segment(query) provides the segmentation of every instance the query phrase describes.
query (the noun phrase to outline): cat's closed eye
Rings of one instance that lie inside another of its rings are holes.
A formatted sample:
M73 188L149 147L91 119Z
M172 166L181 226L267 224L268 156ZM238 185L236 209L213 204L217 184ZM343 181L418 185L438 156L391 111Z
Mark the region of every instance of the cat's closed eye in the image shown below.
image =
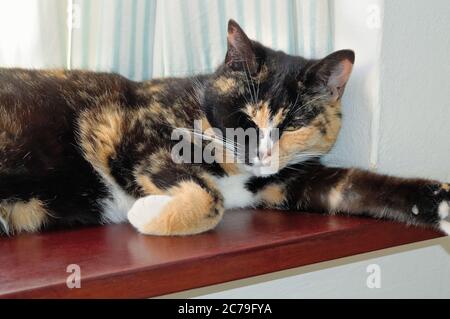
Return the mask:
M288 126L282 129L284 130L282 131L287 132L292 132L298 130L299 128L295 126Z

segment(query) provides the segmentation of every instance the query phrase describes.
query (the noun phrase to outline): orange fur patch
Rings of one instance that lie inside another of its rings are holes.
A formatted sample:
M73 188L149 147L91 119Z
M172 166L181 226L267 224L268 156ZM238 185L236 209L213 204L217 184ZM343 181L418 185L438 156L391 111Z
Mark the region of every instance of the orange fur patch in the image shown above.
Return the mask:
M116 155L116 148L122 139L124 130L124 124L123 120L127 118L122 109L115 105L110 105L99 110L89 111L82 114L79 121L79 128L80 144L87 160L93 164L96 168L104 173L109 173L109 159Z
M152 181L147 175L140 175L136 176L136 182L140 187L145 194L148 195L160 195L165 194L165 191L156 186Z
M60 69L58 70L52 70L42 71L42 72L45 76L59 78L59 79L63 79L67 78L67 74L66 74L65 70L60 70Z
M280 151L283 153L291 153L302 150L307 149L315 144L318 140L320 136L320 132L318 128L313 126L309 126L307 127L303 127L298 130L290 132L285 132L281 137L279 141Z
M234 90L236 90L235 89L237 85L236 80L232 78L228 78L224 76L220 76L213 84L214 88L221 94L228 94Z
M263 201L270 206L276 206L282 204L286 201L285 193L285 189L281 185L274 184L270 185L269 185L263 189L260 193L260 195Z
M272 114L270 108L268 101L257 104L258 105L252 104L247 104L244 111L255 124L260 128L268 128L270 123L274 127L280 124L283 120L285 116L285 108L280 108L275 115Z
M323 154L329 151L336 141L341 125L341 120L339 116L340 108L340 103L336 102L331 106L326 106L324 113L320 114L307 126L294 131L287 131L283 133L279 140L280 164L282 165L286 164L292 154L295 154L304 151L321 153ZM323 134L322 129L326 132Z
M19 233L23 231L30 232L38 231L46 221L48 213L43 202L35 198L28 201L6 202L0 202L0 214L7 224L11 233Z
M270 120L270 116L271 114L268 102L264 102L257 105L252 104L248 104L246 107L245 111L246 113L256 125L260 128L266 128L269 126Z
M218 224L222 217L224 211L223 207L216 202L209 192L205 190L196 183L191 181L184 181L178 185L169 189L168 192L173 198L168 202L159 216L141 229L142 233L157 235L187 235L200 233L212 229Z
M147 91L148 92L152 94L159 93L160 93L164 92L165 86L164 84L152 84L148 86Z
M279 126L277 125L281 124L285 117L285 110L284 108L280 108L277 113L273 116L272 121L274 127Z
M328 195L328 201L329 209L331 212L335 212L341 210L342 208L342 203L344 199L343 194L345 188L351 187L351 183L350 182L351 178L355 171L354 169L349 169L345 176L331 189Z

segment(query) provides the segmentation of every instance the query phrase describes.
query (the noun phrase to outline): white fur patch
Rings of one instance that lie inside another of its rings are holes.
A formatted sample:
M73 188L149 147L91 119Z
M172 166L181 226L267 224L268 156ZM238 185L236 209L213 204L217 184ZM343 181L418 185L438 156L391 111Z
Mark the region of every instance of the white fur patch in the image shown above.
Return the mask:
M412 212L414 215L418 215L419 214L419 210L417 206L415 204L412 208Z
M341 192L334 188L330 191L328 198L330 209L332 211L337 210L343 199L342 194Z
M151 221L159 216L163 210L165 205L172 199L172 196L164 195L150 195L145 197L144 197L137 200L128 212L127 216L129 221L133 226L139 230L146 225L152 222Z
M3 225L3 228L7 235L8 233L9 235L9 226L6 220L1 216L0 217L0 224Z
M268 153L273 150L272 149L274 145L274 142L271 136L273 130L274 130L272 122L270 120L269 125L269 127L265 128L261 128L260 137L259 135L260 140L258 152L259 150L260 156L263 159L268 156Z
M136 199L129 195L113 181L107 179L105 184L106 184L110 194L110 198L103 199L101 203L103 212L102 217L102 221L105 223L121 223L127 221L127 213L136 201Z
M450 222L445 221L441 221L440 224L440 230L445 233L445 234L450 235Z
M441 219L444 219L448 216L450 211L450 207L447 201L442 201L439 205L438 209L438 213Z
M225 209L238 208L249 207L255 205L257 201L257 197L253 193L246 189L245 184L249 179L251 175L243 174L229 176L216 178L215 179L218 187L224 198L224 205Z
M279 171L279 160L274 158L271 154L278 154L278 147L274 148L275 143L274 139L278 140L278 136L279 134L278 130L273 127L272 121L269 121L269 126L266 128L260 128L259 137L259 146L256 150L260 155L252 158L253 166L244 165L244 169L249 172L255 176L267 176L275 174Z

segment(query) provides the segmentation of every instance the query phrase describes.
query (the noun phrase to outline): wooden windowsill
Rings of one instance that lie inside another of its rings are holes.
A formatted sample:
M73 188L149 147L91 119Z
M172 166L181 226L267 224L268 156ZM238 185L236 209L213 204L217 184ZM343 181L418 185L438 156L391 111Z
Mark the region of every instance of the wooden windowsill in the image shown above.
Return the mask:
M37 234L27 234L12 238L0 238L0 297L30 297L34 298L55 297L151 297L257 275L400 245L444 236L432 230L405 226L401 224L364 218L254 210L227 211L221 224L213 231L200 235L184 237L155 237L138 234L130 225L112 225ZM78 264L81 269L81 288L69 289L65 283L70 274L65 271L69 264Z

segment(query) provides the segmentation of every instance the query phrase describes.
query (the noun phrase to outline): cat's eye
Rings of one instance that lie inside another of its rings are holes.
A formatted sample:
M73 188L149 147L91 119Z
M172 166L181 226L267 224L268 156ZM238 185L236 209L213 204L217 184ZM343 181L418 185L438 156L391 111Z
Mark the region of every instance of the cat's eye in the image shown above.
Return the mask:
M287 132L291 132L297 130L297 127L292 126L288 126L284 128L283 131Z

